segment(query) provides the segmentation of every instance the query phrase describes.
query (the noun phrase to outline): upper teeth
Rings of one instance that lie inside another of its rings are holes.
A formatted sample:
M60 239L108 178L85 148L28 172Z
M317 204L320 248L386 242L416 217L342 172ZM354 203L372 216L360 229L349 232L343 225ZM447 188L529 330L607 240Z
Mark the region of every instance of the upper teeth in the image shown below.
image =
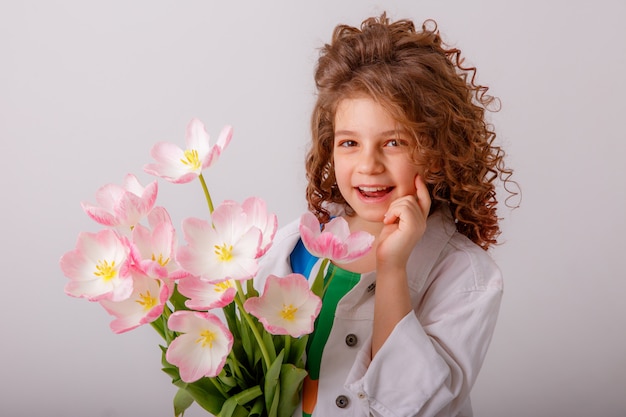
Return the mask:
M370 192L383 191L387 189L387 187L359 187L360 190L366 192Z

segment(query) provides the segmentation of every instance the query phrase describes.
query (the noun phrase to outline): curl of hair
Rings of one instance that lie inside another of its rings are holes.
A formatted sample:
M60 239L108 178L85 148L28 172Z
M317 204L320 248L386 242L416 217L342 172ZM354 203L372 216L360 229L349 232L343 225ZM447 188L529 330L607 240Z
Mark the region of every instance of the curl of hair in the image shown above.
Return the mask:
M307 187L306 194L309 208L323 223L329 220L328 202L343 205L349 215L352 211L341 195L335 181L333 165L334 120L337 105L342 99L367 96L381 104L398 123L412 134L415 144L413 152L414 161L424 167L424 176L433 200L433 209L447 202L459 231L484 249L495 243L500 232L496 210L496 180L503 180L506 191L514 195L506 186L513 172L504 163L505 152L494 143L496 135L492 126L485 121L485 111L500 101L487 94L488 87L475 83L476 67L464 66L461 51L443 44L435 21L426 20L418 32L411 20L399 20L391 23L384 13L380 17L366 19L359 28L343 25L335 27L331 42L323 47L315 71L315 81L318 94L311 121L312 143L306 157Z

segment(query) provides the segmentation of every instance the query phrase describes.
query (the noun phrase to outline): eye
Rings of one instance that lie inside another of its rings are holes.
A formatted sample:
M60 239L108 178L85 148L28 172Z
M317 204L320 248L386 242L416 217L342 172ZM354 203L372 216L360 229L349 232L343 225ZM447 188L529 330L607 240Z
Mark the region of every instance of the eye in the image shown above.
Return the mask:
M395 139L391 139L387 141L386 141L384 146L389 147L394 147L407 146L408 144L408 142L407 141L402 139L397 138Z
M346 140L342 140L338 142L337 146L340 147L352 147L357 145L357 142L353 140L347 139Z

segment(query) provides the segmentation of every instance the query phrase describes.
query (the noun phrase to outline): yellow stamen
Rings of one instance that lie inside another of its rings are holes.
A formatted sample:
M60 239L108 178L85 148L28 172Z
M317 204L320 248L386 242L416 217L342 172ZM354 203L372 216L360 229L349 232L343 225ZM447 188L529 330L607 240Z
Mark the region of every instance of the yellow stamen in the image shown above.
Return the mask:
M142 293L139 294L139 299L135 301L142 306L143 306L144 311L148 311L154 307L157 303L157 299L151 295L150 291L149 290L144 293L146 294Z
M185 150L184 152L184 156L185 158L180 160L183 164L188 166L193 170L197 170L201 168L201 165L198 154L198 151L194 149L190 150Z
M293 321L295 319L295 315L298 310L299 309L291 304L288 305L283 305L283 308L280 314L282 318L289 321Z
M216 338L216 337L215 333L214 333L209 330L205 330L200 333L200 337L194 342L199 343L200 343L203 348L207 346L208 345L210 349L211 348L213 347L213 342Z
M158 259L155 254L152 254L151 258L153 261L157 261L160 265L164 267L169 263L170 259L171 258L165 258L164 260L163 254L159 254Z
M117 272L115 268L115 260L110 263L106 260L99 260L96 266L95 265L96 270L93 274L101 278L105 281L108 281L112 279L116 276Z
M217 245L214 246L215 250L215 253L220 261L224 262L228 262L232 260L233 258L232 251L234 246L230 245L223 244L221 247Z
M216 284L215 285L214 290L217 292L224 292L231 288L232 288L232 284L230 280L226 280L228 281L223 281Z

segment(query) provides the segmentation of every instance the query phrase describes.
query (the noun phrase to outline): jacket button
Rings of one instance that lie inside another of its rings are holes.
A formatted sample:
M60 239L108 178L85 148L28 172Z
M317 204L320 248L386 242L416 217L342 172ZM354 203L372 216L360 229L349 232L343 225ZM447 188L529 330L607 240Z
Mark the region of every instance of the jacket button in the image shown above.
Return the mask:
M339 395L336 399L336 403L337 407L341 408L345 408L347 407L349 403L349 398L344 395Z
M352 334L348 334L345 339L345 344L346 342L347 346L352 347L356 346L358 342L358 339L356 335Z

